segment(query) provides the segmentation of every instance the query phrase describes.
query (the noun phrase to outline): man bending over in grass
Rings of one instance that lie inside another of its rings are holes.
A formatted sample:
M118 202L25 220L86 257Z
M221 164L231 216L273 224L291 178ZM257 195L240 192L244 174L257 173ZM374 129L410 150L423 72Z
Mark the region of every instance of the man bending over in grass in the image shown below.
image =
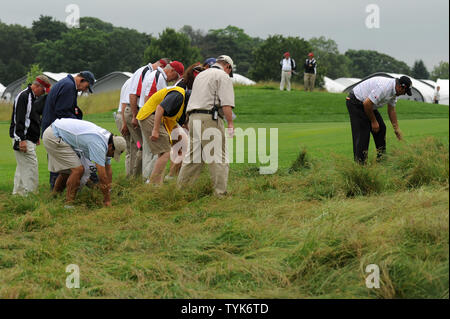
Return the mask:
M388 105L388 114L398 140L402 140L402 134L399 128L395 108L398 96L406 94L411 96L411 90L412 82L408 77L403 76L399 79L395 79L377 76L366 80L355 86L350 92L346 102L350 118L352 132L354 160L362 164L366 163L370 138L371 133L374 139L377 151L377 157L379 160L386 151L386 127L383 119L377 109L386 104Z
M108 131L88 121L73 119L57 119L45 131L43 135L43 142L48 154L48 170L60 173L55 183L54 193L62 192L67 185L66 202L70 203L74 201L78 189L80 185L80 181L84 173L84 169L79 156L84 157L90 161L95 162L100 182L99 185L104 196L104 206L110 206L110 191L112 179L112 171L110 163L111 157L119 162L121 153L126 149L126 142L124 138L120 136L115 136Z

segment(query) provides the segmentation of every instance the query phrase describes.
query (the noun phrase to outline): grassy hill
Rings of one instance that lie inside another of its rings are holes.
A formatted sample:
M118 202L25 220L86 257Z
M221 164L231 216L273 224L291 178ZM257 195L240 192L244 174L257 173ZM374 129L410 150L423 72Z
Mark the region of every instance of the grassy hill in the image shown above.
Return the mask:
M157 188L124 178L123 163L113 163L112 209L101 208L101 192L84 188L74 209L65 209L63 196L53 198L48 190L45 149L38 147L41 186L38 194L23 198L10 195L15 163L7 133L8 123L1 123L0 149L5 150L0 162L0 298L382 298L448 298L449 274L449 187L448 107L403 101L398 104L399 123L405 135L405 143L396 142L388 123L388 157L380 163L374 162L372 152L366 168L352 162L350 129L344 95L323 93L283 92L265 87L248 88L238 87L236 91L236 110L238 127L277 127L279 139L279 169L275 175L258 175L258 164L232 164L229 181L229 195L220 201L215 198L206 172L192 189L177 190L173 182ZM94 97L81 101L92 106L85 118L117 133L110 111L116 107L112 96ZM80 267L81 289L66 289L66 266L75 263ZM365 266L376 263L380 269L380 289L367 289Z

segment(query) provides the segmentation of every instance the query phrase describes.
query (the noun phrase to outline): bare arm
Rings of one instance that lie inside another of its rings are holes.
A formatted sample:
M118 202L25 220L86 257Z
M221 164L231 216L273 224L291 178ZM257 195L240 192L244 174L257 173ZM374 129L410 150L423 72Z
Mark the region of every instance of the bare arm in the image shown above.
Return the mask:
M138 124L136 117L138 112L137 99L138 99L136 94L130 94L130 105L133 117L132 121L132 125L136 128L137 128Z
M98 176L99 176L99 185L104 197L104 201L103 202L104 206L111 206L110 193L111 184L112 178L112 172L111 165L107 164L105 167L100 165L96 164Z
M228 127L229 137L232 137L234 134L234 125L232 115L232 107L230 106L223 106L222 108L225 118L228 123Z
M128 135L129 133L125 118L124 112L127 105L126 103L122 103L122 113L121 111L122 123L121 134L124 136Z
M164 109L160 106L162 105L158 105L156 109L154 122L154 126L152 132L151 140L154 141L156 141L159 137L159 131L162 118L164 113Z
M389 117L395 133L398 139L398 140L402 140L402 134L399 128L396 112L394 107L388 104L388 115Z
M370 121L371 122L372 130L374 133L378 133L380 128L379 129L379 124L377 121L374 113L373 110L374 103L368 98L363 102L364 110Z

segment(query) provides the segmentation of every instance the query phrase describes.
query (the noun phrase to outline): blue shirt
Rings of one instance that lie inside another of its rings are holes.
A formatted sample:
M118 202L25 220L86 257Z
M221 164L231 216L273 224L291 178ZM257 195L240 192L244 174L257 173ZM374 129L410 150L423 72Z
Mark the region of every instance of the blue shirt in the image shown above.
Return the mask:
M82 113L77 104L77 99L78 93L76 87L74 78L69 74L67 77L54 84L51 89L46 100L43 112L41 129L43 133L47 127L51 125L56 119L65 118L82 119Z
M56 137L60 137L65 142L71 146L75 150L82 151L84 156L90 160L103 167L107 164L110 164L111 158L107 156L108 148L108 140L111 134L110 132L90 122L81 120L71 119L57 119L51 126Z

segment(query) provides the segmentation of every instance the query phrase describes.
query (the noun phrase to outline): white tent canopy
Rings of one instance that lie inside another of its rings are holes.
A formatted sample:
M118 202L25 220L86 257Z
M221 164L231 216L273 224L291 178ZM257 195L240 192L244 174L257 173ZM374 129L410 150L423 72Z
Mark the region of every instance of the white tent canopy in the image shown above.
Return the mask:
M3 86L0 82L0 97L2 95L6 88L7 87Z
M362 79L356 78L339 78L335 80L334 81L344 86L344 88L345 88L360 81Z
M234 84L251 85L253 85L257 83L247 78L246 77L239 74L234 73L233 76L232 80Z
M442 104L449 105L449 79L438 79L436 83L436 86L440 86L440 99L439 103Z
M343 92L346 87L340 83L325 76L324 77L324 87L328 92L333 93L339 93Z

